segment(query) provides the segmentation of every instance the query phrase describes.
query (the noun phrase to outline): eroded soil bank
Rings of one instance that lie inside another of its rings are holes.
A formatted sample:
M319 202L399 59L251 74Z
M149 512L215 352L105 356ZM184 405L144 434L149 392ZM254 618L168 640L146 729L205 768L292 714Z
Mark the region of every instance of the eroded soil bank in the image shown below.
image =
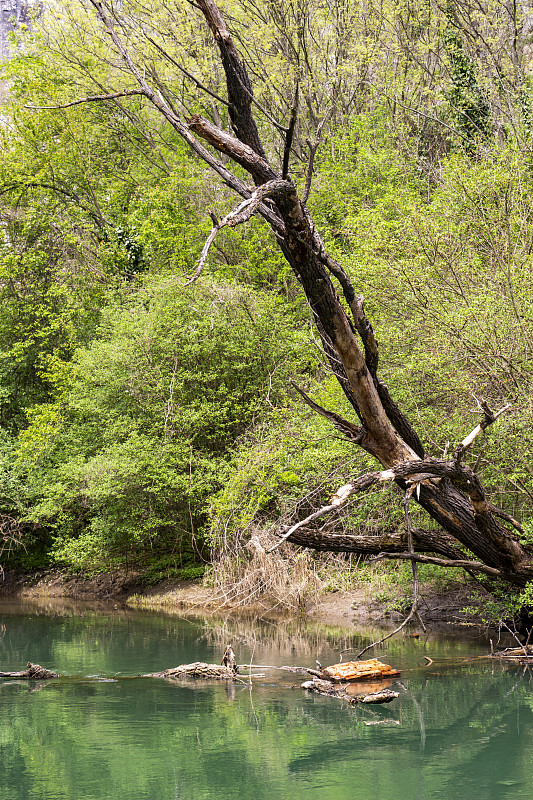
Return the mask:
M68 598L78 600L114 600L117 604L172 613L254 613L260 616L303 616L323 623L344 626L368 623L393 624L402 617L411 602L409 597L395 596L393 588L389 597L382 590L377 598L372 596L372 589L366 586L348 591L332 591L314 597L298 607L285 605L276 600L265 599L255 603L243 602L235 603L214 589L194 581L165 581L148 589L143 587L135 573L118 571L90 576L72 575L55 570L31 573L7 571L0 582L0 596L27 598ZM428 627L477 625L483 622L483 612L473 612L472 608L483 608L489 597L477 584L453 583L443 589L428 585L421 590L421 616Z

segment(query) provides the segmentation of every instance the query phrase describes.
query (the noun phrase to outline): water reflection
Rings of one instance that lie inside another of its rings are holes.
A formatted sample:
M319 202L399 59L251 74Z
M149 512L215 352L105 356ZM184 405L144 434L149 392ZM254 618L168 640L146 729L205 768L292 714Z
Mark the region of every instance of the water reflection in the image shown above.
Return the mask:
M247 685L133 678L137 674L199 660L219 662L223 645L232 642L239 662L269 665L334 663L342 650L360 648L376 636L376 629L354 632L284 621L183 619L120 608L72 604L62 608L57 604L0 604L0 665L3 670L21 669L28 659L73 677L37 683L10 680L0 683L0 800L121 800L212 799L319 800L402 800L444 798L529 798L533 748L533 689L530 671L476 659L488 646L464 636L393 640L377 654L403 671L393 688L401 692L399 700L384 707L350 707L345 703L301 692L299 676L272 670L251 689ZM115 680L87 679L91 675ZM424 655L434 660L428 668Z

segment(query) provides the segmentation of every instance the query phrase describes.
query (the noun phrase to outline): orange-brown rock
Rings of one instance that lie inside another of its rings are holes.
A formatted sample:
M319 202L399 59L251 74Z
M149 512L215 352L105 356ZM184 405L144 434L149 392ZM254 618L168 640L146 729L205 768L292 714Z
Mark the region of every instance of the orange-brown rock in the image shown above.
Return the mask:
M334 681L359 681L376 680L397 677L400 675L400 671L392 669L390 666L381 662L377 659L372 659L364 661L340 663L323 669L323 677Z

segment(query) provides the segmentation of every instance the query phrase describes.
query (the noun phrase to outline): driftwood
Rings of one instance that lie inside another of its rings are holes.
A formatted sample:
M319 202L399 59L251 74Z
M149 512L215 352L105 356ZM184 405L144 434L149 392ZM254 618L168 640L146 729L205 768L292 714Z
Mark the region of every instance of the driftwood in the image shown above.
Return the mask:
M392 669L390 666L381 662L377 658L364 661L339 663L323 669L321 677L327 680L339 682L344 681L361 681L392 678L400 676L400 671Z
M220 665L210 664L203 662L195 662L191 664L186 664L158 672L143 675L142 677L173 678L187 677L204 678L212 678L222 680L234 680L239 672L239 668L236 662L236 657L231 645L227 645Z
M375 692L364 694L351 694L347 691L347 687L329 681L318 679L301 683L301 689L326 696L347 700L352 706L358 703L371 704L381 704L390 702L398 697L399 693L386 688L383 688Z
M365 662L348 662L331 666L319 673L313 669L298 667L285 667L279 668L293 672L304 671L313 674L313 679L302 684L303 689L324 695L347 700L350 704L361 703L388 703L399 695L386 687L386 680L401 674L396 670L392 670L390 666L383 664L375 658ZM233 681L239 680L238 675L239 669L232 647L227 645L221 665L202 662L196 662L138 676L144 678L160 678L164 679L197 678ZM0 678L7 678L37 680L61 677L60 675L46 669L39 665L28 662L26 671L0 672ZM369 686L368 680L378 679L378 683ZM366 681L361 686L355 681ZM347 679L348 683L340 684ZM367 691L375 688L378 691Z
M30 662L27 663L27 669L23 671L13 672L0 672L0 678L12 678L36 680L55 678L59 677L59 674L50 671L37 664L33 664Z
M522 663L533 663L533 645L523 645L523 646L512 648L507 648L501 651L491 653L488 657L512 661Z
M171 678L190 677L213 678L217 679L234 680L237 674L237 666L231 667L223 665L210 664L203 662L193 662L195 663L180 665L176 667L161 671L142 675L141 677Z

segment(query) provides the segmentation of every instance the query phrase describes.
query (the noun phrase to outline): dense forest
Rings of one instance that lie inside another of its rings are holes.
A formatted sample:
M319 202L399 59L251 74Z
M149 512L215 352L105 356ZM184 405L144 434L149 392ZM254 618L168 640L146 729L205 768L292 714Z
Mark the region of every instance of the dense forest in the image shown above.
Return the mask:
M276 554L296 580L302 561L312 562L318 549L366 557L383 552L461 563L495 591L503 578L529 601L533 539L533 304L533 12L526 4L421 0L226 0L219 9L210 2L78 2L48 2L15 31L4 70L0 170L0 296L1 529L4 564L29 568L48 565L91 571L127 566L160 574L199 575L210 562L224 563L234 576L295 529ZM356 393L346 356L321 305L329 289L306 278L305 256L339 282L333 315L353 313L346 336L360 335L373 401ZM474 537L442 529L446 506L428 516L444 484L471 500ZM394 473L356 494L352 483L362 474L376 476L380 466ZM421 469L394 472L412 454ZM350 488L336 505L329 500L341 486ZM377 411L384 408L380 431L372 429ZM482 435L464 439L481 421ZM303 218L290 233L297 209Z

